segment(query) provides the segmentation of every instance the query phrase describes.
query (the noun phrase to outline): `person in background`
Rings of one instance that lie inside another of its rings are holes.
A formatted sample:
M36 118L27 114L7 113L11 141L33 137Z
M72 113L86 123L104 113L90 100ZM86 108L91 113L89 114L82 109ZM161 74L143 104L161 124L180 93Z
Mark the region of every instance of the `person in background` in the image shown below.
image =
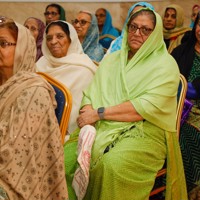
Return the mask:
M108 49L113 39L108 37L102 38L101 40L101 36L108 34L114 37L118 37L119 35L119 33L117 29L113 27L112 22L112 18L109 11L103 8L99 8L96 12L95 14L98 22L99 34L100 38L99 42L104 48Z
M54 97L55 93L52 87L41 77L35 73L35 65L36 47L34 39L29 30L23 26L6 17L0 16L0 107L0 189L0 198L8 200L28 200L32 199L45 200L55 199L60 200L68 200L68 193L65 178L64 166L63 147L61 141L61 135L58 123L55 114L56 101Z
M36 62L42 55L42 52L41 47L43 39L44 29L45 31L45 24L39 19L34 17L30 17L24 22L24 26L30 30L31 32L31 33L35 39L37 48Z
M139 2L135 4L129 9L129 10L126 18L122 32L120 36L118 37L113 41L112 42L109 49L108 49L106 54L108 54L116 51L121 49L122 41L124 33L124 31L126 27L127 21L128 21L131 14L139 9L144 8L142 7L147 7L153 10L154 10L154 7L150 4L146 2Z
M117 200L121 199L126 200L134 199L139 200L149 199L149 195L153 187L157 173L163 166L167 157L166 199L187 199L186 187L181 155L176 130L177 91L180 79L180 74L177 64L171 55L167 51L163 38L163 31L162 20L159 14L147 8L143 8L132 14L127 22L123 37L121 50L117 51L106 56L101 62L93 80L89 87L85 90L77 123L81 129L90 126L94 126L96 130L96 135L92 149L91 155L87 154L87 158L91 156L89 180L89 183L84 200L103 200L108 199ZM66 155L70 148L70 142L64 148ZM71 154L67 154L71 159ZM88 162L85 167L89 166Z
M72 23L78 35L79 40L82 45L84 53L88 55L90 58L96 62L100 62L102 59L104 55L104 50L102 45L100 44L99 43L99 33L97 21L96 16L87 11L80 11L77 16L75 20L72 20Z
M188 82L188 88L186 97L193 105L192 109L189 114L189 116L183 124L180 131L180 135L181 147L185 172L186 176L187 186L189 193L190 200L197 200L200 195L200 179L200 161L198 152L200 151L200 12L198 12L192 31L191 36L186 43L180 45L173 50L171 54L175 59L178 64L180 71L185 77Z
M53 3L48 5L47 6L44 13L46 24L47 25L51 22L53 21L60 20L66 21L66 17L64 8L61 5Z
M192 8L191 20L190 27L191 28L193 28L195 20L199 11L200 11L200 5L195 4Z
M93 78L97 68L90 58L84 53L76 32L72 25L64 21L56 21L51 23L46 27L45 36L42 46L42 51L44 56L40 58L36 64L37 66L37 71L46 73L53 77L65 85L70 91L72 95L72 109L69 122L68 131L69 134L74 131L77 127L76 119L78 115L82 97L83 96L82 92L89 84Z
M172 5L169 5L165 8L163 16L163 28L164 40L169 53L171 53L174 48L181 44L182 40L183 37L185 33L191 30L190 28L184 26L184 12L183 8L178 5L174 4L170 4Z

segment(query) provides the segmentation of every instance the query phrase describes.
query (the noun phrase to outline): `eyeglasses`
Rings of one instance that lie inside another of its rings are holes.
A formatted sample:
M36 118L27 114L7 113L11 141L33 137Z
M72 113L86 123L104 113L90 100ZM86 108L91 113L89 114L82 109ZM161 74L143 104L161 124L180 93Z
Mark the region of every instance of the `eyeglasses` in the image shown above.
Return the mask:
M2 48L6 48L8 46L15 46L16 44L17 43L13 43L5 41L0 41L0 47Z
M59 14L55 12L48 12L48 11L44 13L45 16L49 16L50 15L55 16Z
M39 30L35 27L31 26L32 27L26 26L24 26L32 32L38 31Z
M86 23L92 23L90 22L85 20L81 20L75 19L76 20L72 20L72 24L75 25L73 24L78 24L79 22L80 26L82 26L86 25Z
M128 24L128 32L131 33L137 33L135 32L139 29L140 34L143 36L148 36L153 30L154 29L148 28L143 26L139 28L136 24Z
M102 18L106 16L105 14L98 14L100 15L97 14L94 16Z

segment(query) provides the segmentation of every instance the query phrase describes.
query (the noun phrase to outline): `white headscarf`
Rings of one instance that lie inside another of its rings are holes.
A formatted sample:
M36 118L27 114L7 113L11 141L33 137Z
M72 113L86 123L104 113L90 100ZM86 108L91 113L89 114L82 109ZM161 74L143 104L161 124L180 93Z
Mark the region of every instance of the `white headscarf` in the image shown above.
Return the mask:
M54 57L50 52L46 44L46 36L43 41L42 46L43 57L40 58L36 64L38 66L36 67L37 71L46 73L55 78L62 83L71 91L72 95L73 102L68 131L71 132L77 128L76 119L79 113L79 110L83 94L82 95L82 91L88 86L92 79L96 71L97 67L89 57L84 53L81 45L79 41L78 36L73 26L69 23L64 21L59 21L68 25L70 34L71 42L66 56L59 58Z

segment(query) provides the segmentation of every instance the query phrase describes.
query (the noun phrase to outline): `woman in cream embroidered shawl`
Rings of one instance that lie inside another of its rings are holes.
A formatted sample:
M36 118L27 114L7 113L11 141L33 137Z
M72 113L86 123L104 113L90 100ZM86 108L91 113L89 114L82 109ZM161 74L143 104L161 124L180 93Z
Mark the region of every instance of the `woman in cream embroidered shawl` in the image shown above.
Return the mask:
M90 166L90 178L85 200L103 200L108 199L117 200L121 199L126 200L143 200L148 198L154 183L157 173L162 167L167 157L167 179L166 200L187 199L185 180L181 156L176 131L176 117L177 95L179 80L179 72L178 67L174 59L168 53L163 40L162 20L158 14L149 9L144 8L132 15L126 27L124 34L121 51L117 51L109 55L101 62L93 81L84 93L80 114L77 121L80 128L88 124L95 124L96 132L96 138L92 150L92 154Z
M42 51L44 56L40 58L40 60L36 63L37 67L37 71L44 72L55 78L62 83L70 90L72 94L72 98L73 102L68 129L69 133L73 132L77 127L76 119L79 113L80 106L82 97L83 96L82 92L88 85L91 81L95 73L97 67L89 57L84 53L76 32L73 26L67 22L61 21L57 21L49 24L46 29L46 35L44 38L42 46ZM60 46L66 49L62 55L56 55L56 50L57 47L59 51ZM54 57L50 51L51 46L52 48L56 47L52 51L55 55ZM63 43L63 37L64 35L64 39L68 39L69 42ZM55 30L52 34L51 34L50 30ZM67 30L68 27L68 34L63 30ZM47 44L51 45L48 48Z
M191 30L190 28L186 27L184 27L184 12L183 8L178 5L174 4L173 4L166 7L163 16L163 29L164 39L169 53L171 53L174 48L181 44L181 41L183 37L186 32Z
M21 25L13 22L13 21L4 17L0 17L0 79L0 169L0 199L13 200L31 200L35 199L42 200L50 200L54 199L61 200L68 200L68 193L65 179L63 150L61 142L61 135L55 114L55 110L56 103L54 97L54 90L49 84L38 75L34 73L35 69L36 45L33 37L28 29Z

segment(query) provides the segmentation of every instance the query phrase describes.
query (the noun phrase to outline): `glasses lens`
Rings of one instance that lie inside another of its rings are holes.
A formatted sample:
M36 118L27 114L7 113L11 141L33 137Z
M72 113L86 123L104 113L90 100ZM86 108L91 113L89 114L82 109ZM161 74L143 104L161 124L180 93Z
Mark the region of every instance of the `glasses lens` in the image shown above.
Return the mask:
M133 33L135 33L137 31L138 27L136 25L130 24L128 26L128 32Z
M80 20L79 22L81 26L83 26L88 22L84 20Z
M80 23L79 22L79 20L75 19L74 22L76 24Z
M143 35L148 36L152 31L152 29L143 27L141 27L140 30L141 35Z

